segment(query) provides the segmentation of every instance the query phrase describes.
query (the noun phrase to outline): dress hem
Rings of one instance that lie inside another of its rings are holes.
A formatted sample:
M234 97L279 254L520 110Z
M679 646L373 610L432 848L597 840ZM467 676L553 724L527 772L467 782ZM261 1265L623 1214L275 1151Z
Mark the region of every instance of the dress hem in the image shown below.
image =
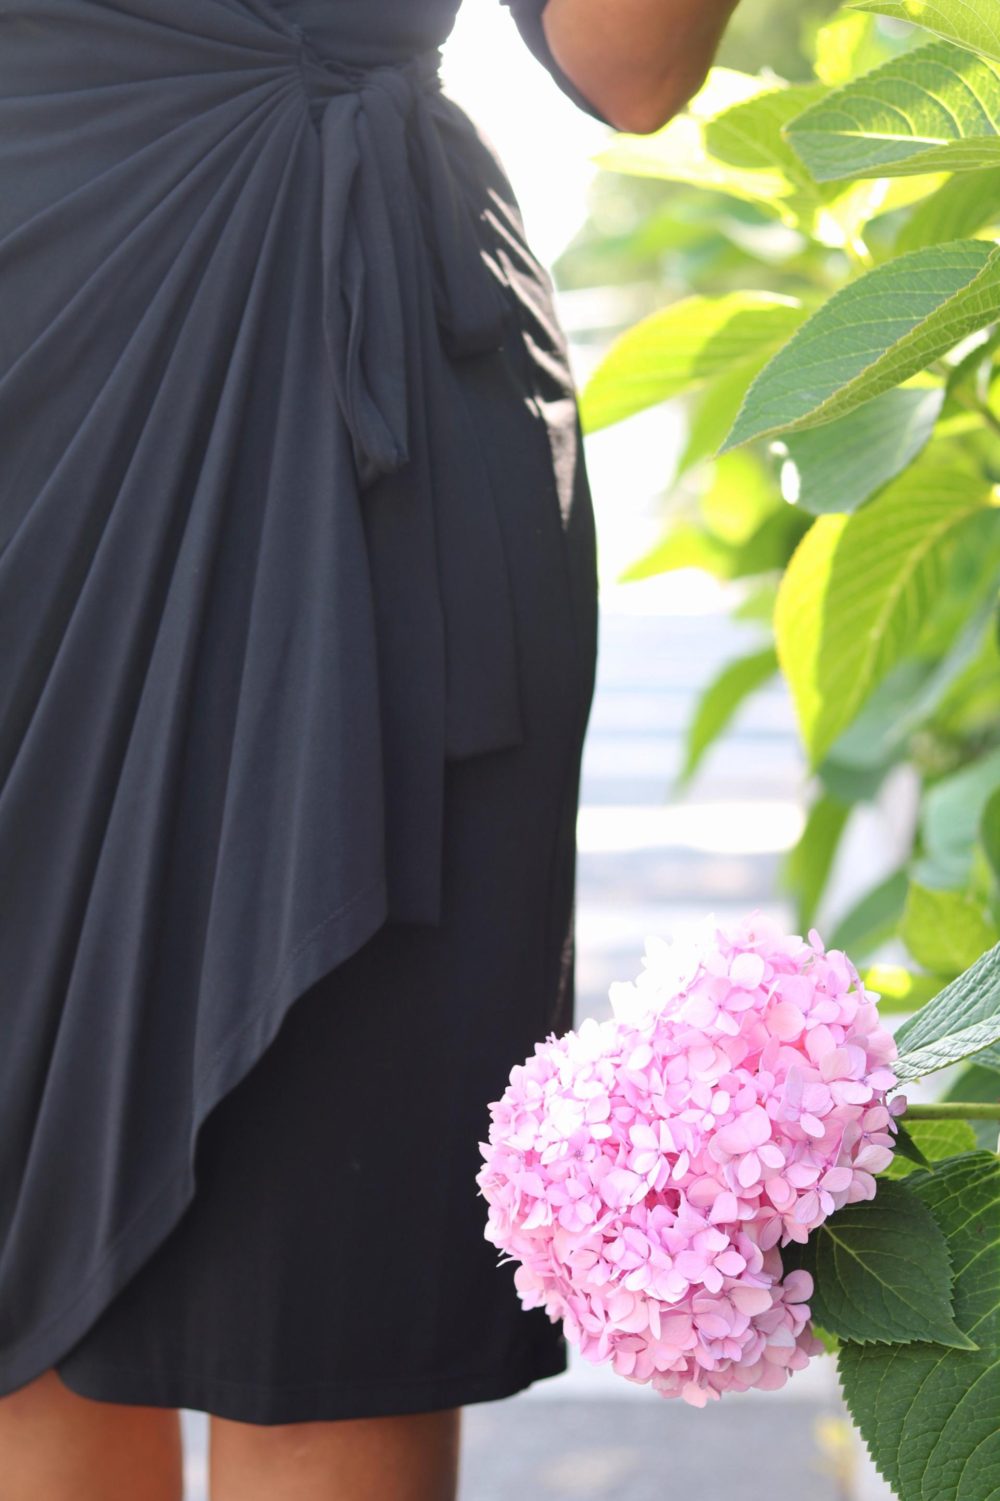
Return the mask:
M157 1190L114 1241L109 1252L74 1299L60 1313L0 1357L0 1398L35 1380L67 1354L169 1234L193 1200L197 1189L195 1166L197 1137L207 1116L246 1075L272 1043L292 1007L309 988L363 945L386 920L387 902L384 882L379 881L362 890L353 900L337 908L291 955L266 1013L259 1010L232 1040L227 1052L217 1055L211 1071L212 1091L207 1106L195 1121L187 1162Z
M77 1385L56 1368L63 1383L79 1395L97 1400L199 1411L228 1419L265 1425L309 1421L327 1421L413 1414L508 1398L537 1381L562 1374L567 1370L567 1353L564 1343L545 1359L530 1353L515 1364L491 1372L462 1374L430 1380L421 1377L379 1384L338 1382L270 1387L191 1375L160 1376L143 1369L108 1364L89 1367L86 1381ZM116 1373L126 1378L127 1394L115 1381Z

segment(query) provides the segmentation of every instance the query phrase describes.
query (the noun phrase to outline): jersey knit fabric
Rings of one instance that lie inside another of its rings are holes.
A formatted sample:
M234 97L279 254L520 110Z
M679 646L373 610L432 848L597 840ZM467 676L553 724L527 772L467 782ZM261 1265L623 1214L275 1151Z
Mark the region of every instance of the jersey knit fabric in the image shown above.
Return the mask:
M581 753L596 666L596 549L576 398L549 277L527 243L516 199L491 142L440 86L440 53L460 0L9 0L0 13L0 432L0 1396L55 1366L71 1389L105 1400L195 1408L258 1423L423 1411L506 1395L566 1367L562 1329L517 1302L511 1269L484 1238L485 1207L474 1181L491 1102L535 1042L572 1024L575 831ZM539 0L514 0L513 21L559 87L594 114L548 53Z

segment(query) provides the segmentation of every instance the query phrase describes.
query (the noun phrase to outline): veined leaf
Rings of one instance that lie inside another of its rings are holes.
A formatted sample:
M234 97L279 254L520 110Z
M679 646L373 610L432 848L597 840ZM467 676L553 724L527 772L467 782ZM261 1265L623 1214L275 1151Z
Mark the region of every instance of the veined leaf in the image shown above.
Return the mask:
M912 461L929 440L945 397L943 385L901 387L886 391L833 422L787 435L784 440L774 440L780 454L782 447L786 455L781 470L781 491L786 500L813 514L852 512Z
M969 49L1000 61L1000 14L994 0L854 0L849 9L880 14L911 22Z
M686 734L685 759L677 780L678 786L682 786L690 780L710 745L720 736L744 700L777 673L778 665L774 648L770 646L760 651L749 654L727 664L702 694Z
M712 379L743 361L759 360L762 347L773 347L782 342L806 314L794 298L762 292L733 292L716 298L696 296L681 299L647 316L615 340L586 383L579 399L584 430L591 432Z
M785 126L785 136L816 182L952 170L974 170L1000 165L1000 65L946 41L933 41L890 60L811 105Z
M769 433L815 426L840 416L912 376L965 337L1000 316L1000 247L972 238L917 250L885 263L839 289L783 345L753 381L720 452Z
M946 544L957 528L991 501L987 483L940 464L915 464L887 486L879 496L851 516L824 516L815 521L798 545L780 585L774 614L778 657L793 696L803 742L814 768L861 708L872 691L901 658L928 609L942 575Z
M944 1235L928 1207L901 1182L881 1180L874 1199L844 1206L813 1231L805 1244L794 1243L781 1251L784 1268L802 1267L812 1274L815 1290L809 1304L812 1317L842 1340L895 1345L924 1341L965 1350L975 1349L975 1342L955 1324L952 1312L952 1273Z
M929 1208L946 1238L954 1277L953 1306L955 1322L979 1348L966 1351L923 1342L885 1346L847 1342L840 1347L838 1367L846 1402L877 1466L902 1501L995 1501L1000 1493L1000 1302L1000 1162L992 1154L976 1152L952 1158L929 1172L915 1172L906 1179L907 1188Z
M915 1016L902 1024L895 1034L899 1055L892 1066L899 1080L910 1080L967 1058L1000 1040L1000 943L997 943L947 985Z

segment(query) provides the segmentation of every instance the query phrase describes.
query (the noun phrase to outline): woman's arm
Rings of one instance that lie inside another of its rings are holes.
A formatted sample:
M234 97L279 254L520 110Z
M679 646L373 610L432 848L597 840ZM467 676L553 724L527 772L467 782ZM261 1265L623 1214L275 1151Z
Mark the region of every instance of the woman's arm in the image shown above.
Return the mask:
M554 59L572 81L617 129L645 135L660 128L690 100L703 84L724 30L738 0L546 0L541 21Z

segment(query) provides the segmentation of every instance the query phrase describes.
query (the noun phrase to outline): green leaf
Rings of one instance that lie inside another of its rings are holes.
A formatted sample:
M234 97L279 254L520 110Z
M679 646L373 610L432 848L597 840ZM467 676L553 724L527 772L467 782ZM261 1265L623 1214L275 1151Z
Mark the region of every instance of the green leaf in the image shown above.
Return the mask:
M946 41L933 41L890 60L818 101L789 122L784 134L815 181L825 182L855 178L916 174L939 170L976 170L1000 165L1000 66Z
M915 1147L930 1163L977 1150L977 1136L969 1122L957 1120L915 1120L907 1128ZM914 1163L902 1155L902 1149L898 1146L892 1162L881 1176L896 1179L907 1177L914 1172ZM903 1121L897 1123L902 1130Z
M814 49L814 69L818 78L831 87L845 83L881 60L882 54L871 18L849 11L838 12L829 22L817 28Z
M943 403L943 386L910 386L888 390L840 418L817 427L789 434L785 440L775 440L775 451L786 454L781 469L781 491L786 500L813 514L853 512L884 484L909 465L929 440Z
M996 224L1000 218L1000 172L990 169L983 171L970 171L957 173L917 204L910 216L897 233L894 243L894 251L897 255L923 247L974 235L985 226Z
M988 797L981 812L979 824L979 835L982 846L995 880L1000 884L1000 785L996 790Z
M733 544L692 523L675 523L664 538L642 557L623 571L619 581L629 582L674 569L692 567L703 569L718 578L727 580L751 576L784 567L801 533L801 520L792 508L785 507L771 512L753 534L743 543Z
M917 1079L935 1070L967 1058L1000 1040L1000 943L997 943L947 985L913 1017L902 1024L895 1034L899 1055L891 1067L900 1081Z
M969 1352L923 1343L884 1346L847 1342L840 1347L838 1366L846 1402L877 1466L902 1501L995 1501L1000 1494L1000 1228L1000 1162L990 1153L974 1153L953 1158L928 1173L913 1173L906 1186L925 1203L945 1234L954 1276L953 1307L956 1324L980 1347Z
M807 225L830 192L814 183L781 134L784 123L827 92L823 83L791 84L712 68L700 93L660 130L646 135L619 134L592 159L602 168L634 175L652 176L714 190L753 204L790 226Z
M812 1275L815 1289L809 1304L812 1317L842 1340L893 1345L921 1341L967 1350L976 1345L956 1324L952 1312L952 1275L945 1238L929 1208L901 1182L881 1180L874 1199L844 1206L813 1231L805 1245L794 1243L781 1251L785 1269L800 1265Z
M911 22L978 53L1000 60L1000 15L994 0L854 0L849 9L879 14Z
M737 418L720 451L774 432L813 426L845 414L867 400L905 381L966 336L1000 316L1000 248L972 238L917 250L885 263L837 290L782 346L751 384Z
M904 868L900 868L893 872L864 894L838 922L828 941L828 947L844 950L855 958L860 953L870 951L894 934L905 904L908 883Z
M712 457L717 451L734 420L751 382L770 358L774 345L764 344L755 357L739 361L696 389L693 393L688 409L686 439L673 476L675 482L698 462Z
M787 853L780 867L780 885L794 896L796 905L795 924L804 931L813 924L816 910L826 885L836 852L851 809L825 791L811 803L802 833L796 843Z
M746 698L774 676L778 669L777 658L772 645L728 663L703 692L687 731L684 762L677 779L678 789L690 780L708 748L722 733L737 710Z
M958 527L990 501L987 483L940 464L923 463L912 466L881 491L880 495L851 516L831 515L817 519L797 547L780 585L775 610L775 631L780 665L792 692L803 742L814 767L853 719L876 686L905 653L940 584L947 544Z
M895 1157L884 1172L884 1176L903 1177L911 1170L914 1164L927 1168L931 1166L931 1162L915 1140L902 1120L896 1119L896 1130ZM898 1163L902 1164L899 1171L893 1173L892 1169Z
M933 868L941 882L958 887L966 884L985 806L995 790L1000 787L1000 746L948 775L941 777L926 790L920 812L920 837L925 856L924 863L917 869Z
M961 892L927 888L911 881L899 933L913 957L923 968L939 975L950 976L966 970L997 940L997 933L979 905Z
M591 432L715 378L741 362L759 359L762 347L774 348L800 323L805 313L796 299L763 292L734 292L715 298L694 296L676 301L646 317L615 340L583 388L580 399L581 416L585 430Z

